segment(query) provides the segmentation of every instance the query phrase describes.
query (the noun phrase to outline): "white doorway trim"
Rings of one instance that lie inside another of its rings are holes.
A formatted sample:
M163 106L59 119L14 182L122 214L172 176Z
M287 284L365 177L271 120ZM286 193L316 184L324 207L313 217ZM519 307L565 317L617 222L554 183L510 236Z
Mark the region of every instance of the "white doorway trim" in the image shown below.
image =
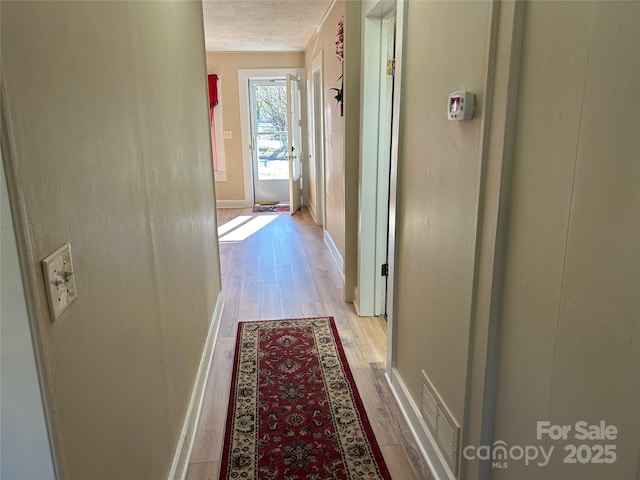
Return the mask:
M285 78L287 73L304 78L304 68L278 68L276 69L238 69L239 109L241 125L242 151L244 190L244 194L243 207L252 207L254 204L253 177L253 171L250 148L251 140L249 113L249 90L248 83L249 79L264 79Z
M308 121L309 151L308 161L309 185L314 184L315 198L312 203L311 194L308 198L309 210L316 224L321 225L325 224L324 214L325 210L324 205L325 190L324 181L324 171L325 157L324 152L325 130L324 126L323 69L323 50L320 50L313 59L309 82L309 117Z
M354 295L354 304L359 315L366 316L380 315L386 313L386 300L387 280L392 284L392 278L382 276L381 269L383 264L387 263L388 224L389 210L389 186L391 162L391 147L398 142L392 140L392 116L391 108L393 76L386 74L388 50L393 48L396 6L394 2L381 0L363 17L363 43L366 47L364 51L362 81L362 97L360 179L358 226L358 257L357 286Z
M388 16L395 8L396 24L395 47L395 72L393 90L393 96L394 100L391 115L392 120L389 181L388 218L388 275L386 300L387 326L387 336L386 365L387 377L391 382L396 363L396 334L397 330L394 299L395 295L396 224L398 167L400 133L402 128L401 121L401 95L403 64L404 32L407 10L405 0L381 0L373 5L369 12L363 12L363 23L364 29L368 28L366 24L367 16L374 21L377 16L378 23L377 32L379 38L382 33L382 19ZM363 64L365 64L369 54L363 46ZM379 60L381 46L379 42L375 56ZM361 115L361 123L366 118L363 111ZM361 131L364 136L364 125L361 124ZM368 185L367 188L375 188L377 185ZM365 83L365 71L362 78ZM360 203L360 212L364 209ZM363 235L359 231L360 241ZM363 42L363 45L370 46Z

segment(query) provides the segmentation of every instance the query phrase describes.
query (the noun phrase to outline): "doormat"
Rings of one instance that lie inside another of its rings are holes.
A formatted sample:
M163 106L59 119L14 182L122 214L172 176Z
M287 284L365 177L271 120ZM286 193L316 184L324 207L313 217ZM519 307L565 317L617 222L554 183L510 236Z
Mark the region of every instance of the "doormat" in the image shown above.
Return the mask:
M221 468L220 479L356 479L387 480L391 479L362 404L332 317L249 322L239 322Z
M259 213L260 212L287 212L290 210L288 204L256 204L253 208L253 212Z

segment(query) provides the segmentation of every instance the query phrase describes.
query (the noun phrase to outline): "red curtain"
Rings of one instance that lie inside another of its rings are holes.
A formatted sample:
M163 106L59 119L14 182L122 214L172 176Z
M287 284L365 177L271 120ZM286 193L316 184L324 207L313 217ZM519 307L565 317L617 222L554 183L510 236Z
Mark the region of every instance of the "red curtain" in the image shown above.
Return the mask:
M214 109L218 102L218 90L217 88L218 74L210 74L208 77L209 97L210 117L210 122L212 145L213 161L214 171L218 172L218 161L215 130Z

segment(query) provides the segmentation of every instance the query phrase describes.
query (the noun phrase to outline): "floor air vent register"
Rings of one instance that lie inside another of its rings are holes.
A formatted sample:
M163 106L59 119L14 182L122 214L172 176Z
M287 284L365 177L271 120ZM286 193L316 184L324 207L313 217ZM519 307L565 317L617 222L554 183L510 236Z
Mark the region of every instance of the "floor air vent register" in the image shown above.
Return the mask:
M422 371L423 379L421 393L420 411L443 456L446 460L454 475L458 476L458 461L461 429L460 428L438 394L424 371Z

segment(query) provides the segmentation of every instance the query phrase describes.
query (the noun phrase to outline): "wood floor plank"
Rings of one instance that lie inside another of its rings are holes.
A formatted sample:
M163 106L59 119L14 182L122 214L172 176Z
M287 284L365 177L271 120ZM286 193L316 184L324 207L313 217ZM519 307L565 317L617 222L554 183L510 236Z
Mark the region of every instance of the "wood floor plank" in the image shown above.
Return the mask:
M294 298L290 298L292 295L285 290L279 288L278 293L280 302L281 312L281 318L301 318L305 316L303 312L302 307L299 301Z
M259 300L248 300L246 301L240 301L238 309L238 321L253 321L259 319Z
M259 319L264 320L269 320L281 318L280 297L274 283L270 281L261 281L259 284Z
M241 267L242 274L248 277L255 277L257 278L260 274L260 256L256 250L245 248L244 251L242 269Z
M225 302L222 317L219 335L224 336L230 336L235 335L235 325L237 321L239 300L240 291L242 283L242 277L239 275L227 275L222 277L223 291Z
M221 271L228 271L230 267L228 267L231 256L233 253L233 249L230 245L221 243L219 247L220 263Z
M298 292L299 297L301 302L309 302L314 303L319 301L319 295L316 287L311 270L307 264L303 265L297 265L293 272L294 278Z
M220 462L216 461L214 462L198 463L190 464L187 473L185 480L216 480L219 474Z
M272 246L270 249L268 248L261 250L261 254L259 258L259 263L260 267L259 269L260 283L271 283L275 285L278 279L277 276L275 256Z
M241 240L220 243L221 267L225 303L219 335L215 348L213 363L207 383L202 411L186 480L213 480L217 478L220 465L237 327L239 321L302 317L333 316L367 414L392 476L396 480L429 480L433 479L386 381L384 366L386 355L386 325L383 319L376 317L357 317L353 305L343 302L342 275L323 238L322 226L316 226L307 209L303 209L292 216L288 214L255 214L249 209L219 209L218 224L222 226L240 217L244 225L265 225Z
M217 341L203 401L204 408L202 410L191 456L190 463L200 463L220 460L226 415L228 405L229 391L235 346L235 337L220 337Z
M406 457L402 448L400 445L389 445L387 446L382 446L381 450L390 474L393 479L406 480L422 480L422 477L416 477L414 472L410 465L406 462Z
M224 272L230 274L237 274L241 272L243 268L243 255L244 247L242 244L234 243L236 244L228 243L224 245L226 248L231 250L228 261L226 263Z
M240 301L255 301L259 300L259 288L260 282L256 279L259 277L256 277L244 274L242 280L240 296Z
M302 317L314 317L326 315L323 312L320 302L301 302Z

